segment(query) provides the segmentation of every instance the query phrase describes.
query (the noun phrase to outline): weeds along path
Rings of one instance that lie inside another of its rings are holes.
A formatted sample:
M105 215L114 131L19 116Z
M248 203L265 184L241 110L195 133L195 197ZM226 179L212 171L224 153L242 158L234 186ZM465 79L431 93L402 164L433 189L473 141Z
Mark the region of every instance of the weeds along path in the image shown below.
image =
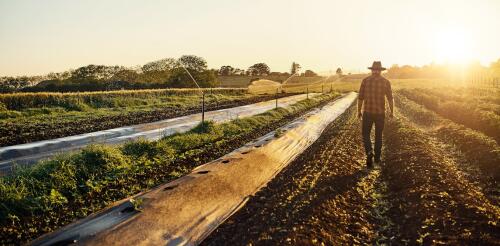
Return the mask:
M386 182L389 193L387 198L391 201L391 207L387 214L393 221L397 221L399 234L395 235L394 241L409 244L452 244L483 245L498 244L500 238L498 221L500 221L500 210L485 197L478 186L470 182L464 177L464 173L457 169L456 159L447 154L447 149L423 131L416 128L403 116L398 114L398 119L388 122L385 129L385 164L382 169L381 178Z
M468 181L481 188L482 193L495 205L499 207L500 195L500 170L499 166L500 160L500 148L495 140L477 131L465 127L439 116L435 113L400 95L395 95L395 102L398 109L401 113L411 121L411 125L423 131L428 138L432 139L435 145L443 150L442 152L455 163L457 167Z
M375 170L368 172L364 169L364 155L361 144L360 133L360 123L355 116L355 109L353 105L348 111L328 127L317 141L276 177L269 183L267 187L256 193L242 209L230 218L207 238L202 244L207 245L232 245L265 244L275 245L290 244L321 244L334 245L355 243L362 244L370 244L378 237L377 232L381 226L391 224L385 221L382 196L379 192L384 189L375 188L374 184L381 185L378 181L379 171Z

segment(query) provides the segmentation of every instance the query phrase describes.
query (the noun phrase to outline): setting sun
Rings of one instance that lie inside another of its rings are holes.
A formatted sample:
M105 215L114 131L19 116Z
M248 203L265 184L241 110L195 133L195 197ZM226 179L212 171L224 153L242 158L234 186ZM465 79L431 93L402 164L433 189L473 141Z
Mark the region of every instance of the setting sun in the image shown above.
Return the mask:
M443 62L450 63L463 64L469 62L474 58L472 48L472 42L470 37L465 30L455 29L449 29L441 32L436 35L436 41L435 45L436 51L435 51L437 62Z

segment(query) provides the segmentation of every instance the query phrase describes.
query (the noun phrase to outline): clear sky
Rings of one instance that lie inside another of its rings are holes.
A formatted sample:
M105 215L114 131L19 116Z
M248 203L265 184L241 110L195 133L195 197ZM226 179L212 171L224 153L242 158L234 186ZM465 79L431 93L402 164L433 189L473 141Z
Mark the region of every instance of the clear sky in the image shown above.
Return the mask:
M304 67L320 72L332 70L339 66L349 71L363 71L374 60L381 60L385 65L398 64L422 65L432 62L462 62L473 59L478 60L486 65L500 57L500 0L294 0L143 0L0 0L0 76L11 75L31 75L59 72L89 64L120 65L131 66L166 57L178 57L184 54L193 54L206 58L210 67L217 68L224 64L245 69L256 62L266 62L273 71L287 71L294 60Z

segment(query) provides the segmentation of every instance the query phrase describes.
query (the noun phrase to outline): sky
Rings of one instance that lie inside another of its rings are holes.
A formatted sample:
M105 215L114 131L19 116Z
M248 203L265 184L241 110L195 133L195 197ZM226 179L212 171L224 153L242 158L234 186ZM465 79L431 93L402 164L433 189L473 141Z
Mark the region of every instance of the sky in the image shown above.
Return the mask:
M145 1L135 0L0 0L0 76L37 75L63 71L90 64L133 66L168 57L177 57L188 54L204 57L212 69L227 65L245 69L258 62L265 62L274 71L289 71L292 62L298 62L303 68L321 72L335 71L336 67L342 67L344 71L363 72L375 60L381 60L385 66L400 64L422 65L432 63L463 63L474 60L486 65L500 57L500 0L260 0L149 0Z

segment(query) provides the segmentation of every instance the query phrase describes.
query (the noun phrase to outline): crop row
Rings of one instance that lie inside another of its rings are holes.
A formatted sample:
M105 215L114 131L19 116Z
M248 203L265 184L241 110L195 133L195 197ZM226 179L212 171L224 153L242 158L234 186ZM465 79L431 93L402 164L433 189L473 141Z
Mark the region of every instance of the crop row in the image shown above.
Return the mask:
M444 101L451 101L463 103L480 110L487 111L491 111L496 113L500 115L500 91L498 90L483 91L482 93L478 93L476 88L458 87L447 87L445 88L441 89L419 88L414 90L419 91L425 94L436 96Z
M490 101L497 104L500 103L500 99L494 96L500 91L496 90L489 90L477 88L465 87L444 87L442 88L415 88L415 90L418 90L445 98L447 100L477 100ZM481 93L476 92L480 89Z
M495 243L498 238L500 212L497 207L488 201L477 186L465 179L463 174L457 170L455 161L448 158L445 150L436 145L428 135L412 126L406 119L400 118L389 122L385 129L385 148L384 153L385 159L381 177L386 182L389 193L387 197L391 204L388 214L392 221L397 222L399 233L393 240L402 244L418 245L416 244L431 245L449 244L454 245L490 245Z
M106 113L98 111L93 111L85 112L73 117L66 112L60 115L51 115L40 117L41 116L22 118L22 117L9 120L0 121L0 146L6 146L31 142L62 137L131 125L152 122L169 118L200 112L199 98L190 101L180 102L158 106L150 104L149 109L135 110L136 111L127 110L123 112L110 112ZM271 100L275 97L270 95L245 97L231 96L220 98L215 95L212 97L207 97L206 104L206 110L213 110L226 108L249 104L267 100Z
M339 95L337 94L326 94L310 99L301 101L289 107L276 109L254 116L216 125L212 123L201 125L185 133L170 136L158 141L152 142L143 140L128 143L122 146L112 147L103 145L97 146L90 146L77 153L59 157L53 160L43 162L31 168L19 170L12 175L0 179L0 243L7 244L22 241L26 241L93 213L118 200L178 177L188 172L195 166L219 157L252 139L282 125L313 107L326 103Z
M452 144L463 153L468 162L476 166L483 171L483 175L493 177L497 182L500 181L500 170L498 166L500 162L500 148L496 142L491 138L480 132L476 131L443 118L435 113L412 101L400 95L394 97L396 106L403 114L416 123L434 129L436 137L441 141Z
M175 95L191 95L200 94L200 89L148 89L146 90L129 90L111 91L89 92L63 93L47 93L43 92L39 93L22 93L0 94L0 108L4 108L8 110L19 110L27 108L48 107L62 107L67 108L78 107L79 104L98 105L108 105L111 99L120 98L151 98ZM248 90L241 88L206 88L202 90L206 93L229 94L244 94Z
M474 104L470 104L463 102L453 101L445 99L418 89L409 90L407 89L403 89L398 92L407 98L412 100L420 104L446 118L470 128L480 131L491 137L500 143L500 115L497 114L491 111L486 111L478 109Z

